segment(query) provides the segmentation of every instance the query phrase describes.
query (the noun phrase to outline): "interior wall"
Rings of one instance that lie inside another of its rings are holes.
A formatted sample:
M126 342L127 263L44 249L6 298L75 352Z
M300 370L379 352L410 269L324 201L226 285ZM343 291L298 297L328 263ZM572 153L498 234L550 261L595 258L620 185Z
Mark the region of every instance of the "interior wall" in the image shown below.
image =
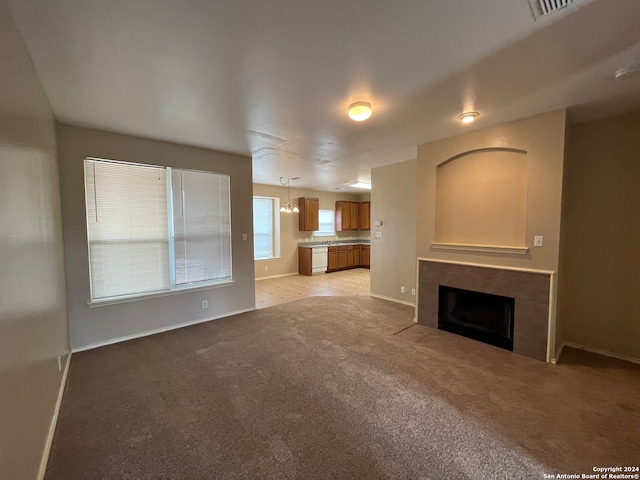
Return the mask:
M416 210L416 174L417 160L411 160L372 169L371 216L371 271L370 290L372 295L414 305L416 296L411 293L416 287L416 219L418 214ZM375 221L381 221L382 225L376 226ZM383 237L376 237L376 232L380 232ZM404 293L400 292L402 286L406 287Z
M58 146L62 195L62 204L67 274L67 291L71 345L74 350L111 342L124 338L177 326L226 316L255 308L255 296L252 229L252 169L251 158L232 154L66 125L58 124ZM87 156L140 163L208 171L230 175L231 180L232 248L233 284L90 308L87 304L90 300L90 290L84 190L83 161ZM202 300L208 300L209 309L202 309ZM242 240L245 233L248 240Z
M566 114L563 109L496 126L474 131L457 136L424 144L418 147L417 182L417 214L416 251L418 256L423 258L555 271L558 270L560 226ZM476 252L442 251L433 249L430 244L435 241L436 166L444 161L462 153L485 148L509 148L527 151L527 186L525 229L525 246L529 248L528 253L524 255ZM541 235L545 238L543 247L533 247L533 235Z
M563 218L559 286L558 318L564 339L585 346L640 359L640 257L637 252L640 234L640 110L632 113L590 122L572 125L569 140L563 208Z
M288 214L276 212L280 217L280 242L281 258L268 259L255 261L255 275L257 279L298 273L297 243L306 241L339 240L361 238L369 238L369 231L359 231L337 232L333 237L314 237L312 232L298 231L298 214ZM359 195L355 194L326 192L299 188L290 188L291 202L297 203L297 198L304 197L319 198L320 209L327 210L335 210L335 202L340 200L349 201L366 201L370 200L370 194ZM276 186L260 184L253 184L253 195L278 198L282 204L287 201L287 188Z
M0 479L30 479L37 478L56 404L63 374L58 363L64 368L69 350L66 311L61 217L54 119L22 39L15 27L9 10L4 0L0 0L0 60L2 71L0 78L0 272L0 406Z

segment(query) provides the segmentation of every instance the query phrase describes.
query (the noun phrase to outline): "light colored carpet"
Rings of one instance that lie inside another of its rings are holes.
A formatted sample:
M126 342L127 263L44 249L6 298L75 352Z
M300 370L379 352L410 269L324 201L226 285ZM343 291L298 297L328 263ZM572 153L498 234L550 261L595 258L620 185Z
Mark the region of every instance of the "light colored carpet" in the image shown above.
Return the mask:
M542 479L544 473L590 473L593 466L632 465L640 459L640 367L568 349L565 363L553 366L457 336L412 324L413 308L369 297L314 297L74 355L45 479L323 479L327 478L460 479Z

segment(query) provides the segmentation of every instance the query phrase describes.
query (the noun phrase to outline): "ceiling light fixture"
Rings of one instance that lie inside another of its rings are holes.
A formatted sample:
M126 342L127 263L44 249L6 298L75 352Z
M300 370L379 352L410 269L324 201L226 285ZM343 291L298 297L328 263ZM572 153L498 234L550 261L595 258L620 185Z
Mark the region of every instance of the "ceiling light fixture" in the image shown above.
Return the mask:
M348 115L351 119L358 122L366 120L371 117L372 111L371 104L366 102L355 102L349 106Z
M471 123L479 116L479 112L466 112L461 114L457 117L457 118L464 123Z
M358 181L356 182L352 182L348 185L357 188L359 188L371 190L371 188L372 188L370 183L360 182L362 181Z
M287 202L283 204L281 208L280 207L280 212L285 213L299 213L299 209L296 204L291 202L290 193L290 181L299 179L300 177L287 178L286 182L283 181L285 177L279 176L279 180L282 186L287 186Z

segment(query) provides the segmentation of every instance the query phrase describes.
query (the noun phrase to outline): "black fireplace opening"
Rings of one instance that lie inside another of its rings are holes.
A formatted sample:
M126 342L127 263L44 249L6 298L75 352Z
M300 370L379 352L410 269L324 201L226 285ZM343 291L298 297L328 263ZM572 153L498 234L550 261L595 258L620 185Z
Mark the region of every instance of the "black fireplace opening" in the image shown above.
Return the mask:
M507 297L473 291L466 290L440 285L439 290L438 319L438 329L461 335L508 350L513 351L514 306L516 299Z

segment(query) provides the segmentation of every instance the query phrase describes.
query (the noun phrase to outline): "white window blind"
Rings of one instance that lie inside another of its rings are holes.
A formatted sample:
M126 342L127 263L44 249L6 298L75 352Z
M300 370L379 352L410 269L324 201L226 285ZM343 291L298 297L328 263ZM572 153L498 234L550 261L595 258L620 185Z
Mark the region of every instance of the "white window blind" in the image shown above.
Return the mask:
M274 257L274 221L273 217L274 207L274 202L272 198L264 197L253 197L253 216L254 238L254 260L265 259Z
M92 299L100 299L117 296L137 294L167 289L170 285L168 241L166 176L165 169L117 162L101 161L86 159L85 164L85 174L87 221Z
M319 210L319 229L314 232L314 236L331 236L335 235L334 226L334 210Z
M91 289L91 298L98 301L165 291L191 284L216 283L230 280L232 276L231 245L230 181L228 176L207 172L176 169L89 158L85 162L85 186Z
M230 196L229 176L205 172L173 169L171 174L172 182L175 271L175 285L212 280L231 279L231 221L229 200Z

